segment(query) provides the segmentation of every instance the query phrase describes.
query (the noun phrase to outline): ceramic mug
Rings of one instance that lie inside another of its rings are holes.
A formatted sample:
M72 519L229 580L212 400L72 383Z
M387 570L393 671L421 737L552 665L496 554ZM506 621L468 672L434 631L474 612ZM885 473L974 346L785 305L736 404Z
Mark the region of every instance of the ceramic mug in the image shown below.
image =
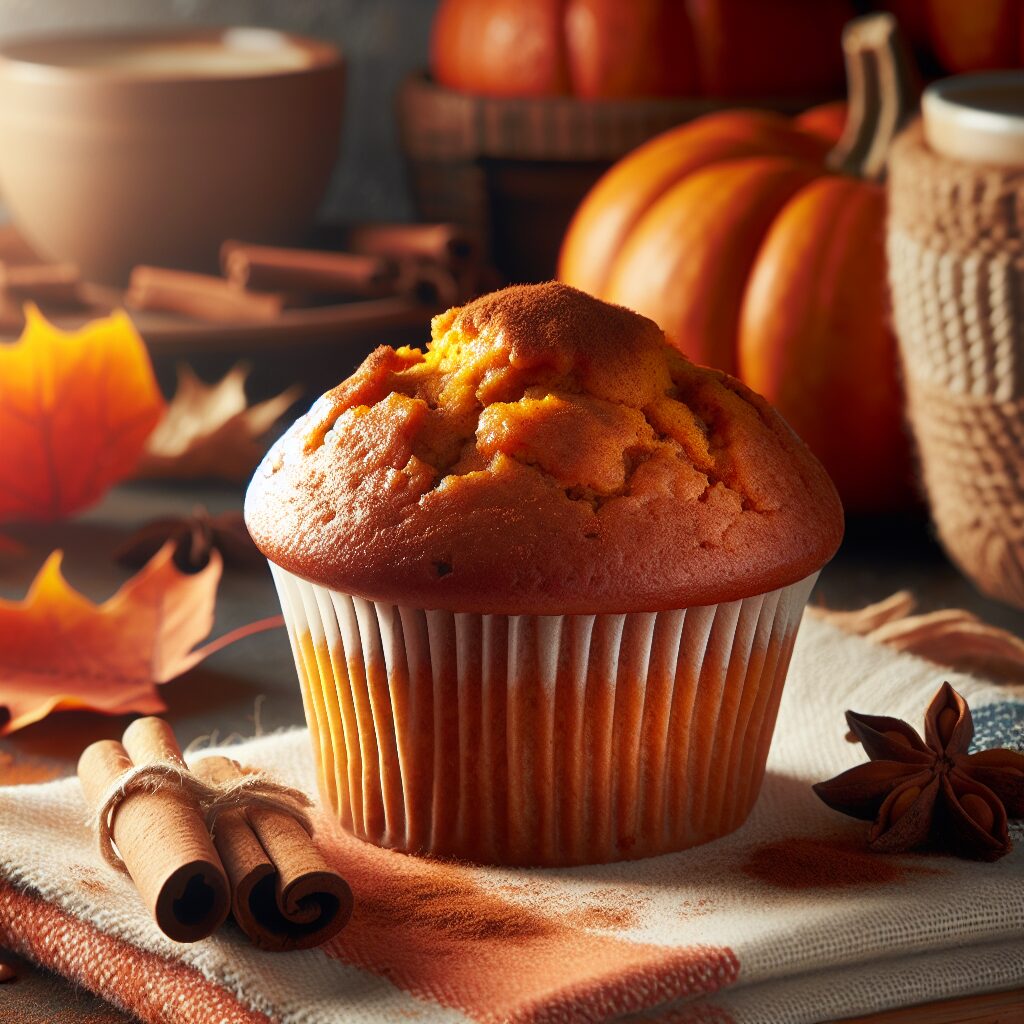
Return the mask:
M925 140L932 150L952 159L1004 166L1024 166L1024 71L999 71L956 76L929 85L922 95L922 115Z
M42 257L77 264L86 280L122 284L133 265L141 263L213 270L221 242L229 238L276 243L298 242L310 227L327 187L336 156L342 113L344 70L341 54L330 44L270 30L249 28L138 34L51 37L0 45L0 192L20 232Z

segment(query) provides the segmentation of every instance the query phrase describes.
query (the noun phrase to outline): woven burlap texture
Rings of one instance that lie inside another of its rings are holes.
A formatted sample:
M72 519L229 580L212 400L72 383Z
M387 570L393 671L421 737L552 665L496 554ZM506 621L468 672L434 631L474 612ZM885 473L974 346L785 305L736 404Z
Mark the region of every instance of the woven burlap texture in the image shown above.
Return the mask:
M955 162L932 152L925 143L919 122L899 136L890 154L888 252L893 309L906 383L908 410L933 516L947 552L984 592L1024 608L1024 170Z

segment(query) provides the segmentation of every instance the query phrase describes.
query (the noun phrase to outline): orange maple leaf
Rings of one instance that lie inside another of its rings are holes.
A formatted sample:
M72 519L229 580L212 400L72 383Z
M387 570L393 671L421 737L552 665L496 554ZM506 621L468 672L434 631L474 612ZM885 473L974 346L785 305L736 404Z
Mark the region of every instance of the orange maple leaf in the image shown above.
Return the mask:
M155 686L183 673L209 655L239 639L282 624L282 617L274 616L234 630L200 647L195 646L207 637L213 623L215 598L223 564L217 551L201 571L185 575L173 563L174 545L169 542L110 598L98 606L70 587L60 571L62 551L52 552L36 576L24 601L0 601L0 709L6 707L7 714L0 717L0 737L62 709L84 708L111 715L135 711L150 714L166 710Z
M26 325L18 342L0 345L0 522L20 520L52 520L62 518L97 501L109 487L130 473L164 408L147 351L127 315L122 312L91 322L78 331L68 334L49 324L33 305L25 307Z

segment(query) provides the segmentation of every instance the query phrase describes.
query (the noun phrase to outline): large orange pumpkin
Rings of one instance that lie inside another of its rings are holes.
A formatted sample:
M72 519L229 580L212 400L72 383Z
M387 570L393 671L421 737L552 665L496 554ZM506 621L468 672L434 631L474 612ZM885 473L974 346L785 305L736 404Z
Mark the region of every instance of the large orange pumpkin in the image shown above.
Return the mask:
M792 121L767 112L735 111L713 114L652 139L614 166L589 192L569 227L560 256L559 277L604 299L636 309L660 323L673 344L694 361L731 371L774 403L829 469L850 511L882 510L906 503L911 483L909 455L903 427L896 344L889 325L884 246L885 197L881 185L830 170L826 160L835 113L833 109ZM861 95L850 105L857 122L848 126L842 153L877 158L881 124L892 130L898 118L889 110L873 124ZM877 67L864 53L864 37L893 60L892 19L882 14L855 24L848 43L862 69ZM879 23L888 29L879 42Z
M843 23L854 13L850 0L661 0L443 0L435 19L431 45L431 71L439 84L462 91L495 96L535 96L572 94L587 98L601 98L699 94L722 97L827 93L842 88L842 63L839 39Z
M979 70L1019 67L1024 63L1024 2L1020 0L888 0L881 5L893 12L919 51L933 58L943 70L949 73L961 73Z

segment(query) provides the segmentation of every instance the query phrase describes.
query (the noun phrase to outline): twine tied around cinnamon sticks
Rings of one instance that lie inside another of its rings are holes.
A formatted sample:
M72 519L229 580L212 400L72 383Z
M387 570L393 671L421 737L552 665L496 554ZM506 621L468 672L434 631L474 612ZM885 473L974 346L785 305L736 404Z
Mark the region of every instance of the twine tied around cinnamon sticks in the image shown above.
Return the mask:
M271 779L261 772L244 772L236 777L215 781L205 781L187 768L170 761L156 761L131 767L112 783L91 816L91 822L97 831L101 855L109 866L128 875L128 868L116 849L111 823L119 807L131 795L141 792L152 794L168 789L184 791L194 800L205 818L211 836L215 836L217 819L221 813L234 809L262 808L291 815L311 837L314 829L305 809L313 805L306 795Z
M151 716L132 722L120 743L107 739L87 747L80 759L77 772L98 831L101 855L115 870L127 872L161 931L177 942L193 942L211 935L232 912L238 925L256 946L271 952L311 948L328 940L349 921L353 900L349 885L328 863L312 840L312 827L306 810L312 803L303 794L221 756L207 756L190 769L168 724Z

